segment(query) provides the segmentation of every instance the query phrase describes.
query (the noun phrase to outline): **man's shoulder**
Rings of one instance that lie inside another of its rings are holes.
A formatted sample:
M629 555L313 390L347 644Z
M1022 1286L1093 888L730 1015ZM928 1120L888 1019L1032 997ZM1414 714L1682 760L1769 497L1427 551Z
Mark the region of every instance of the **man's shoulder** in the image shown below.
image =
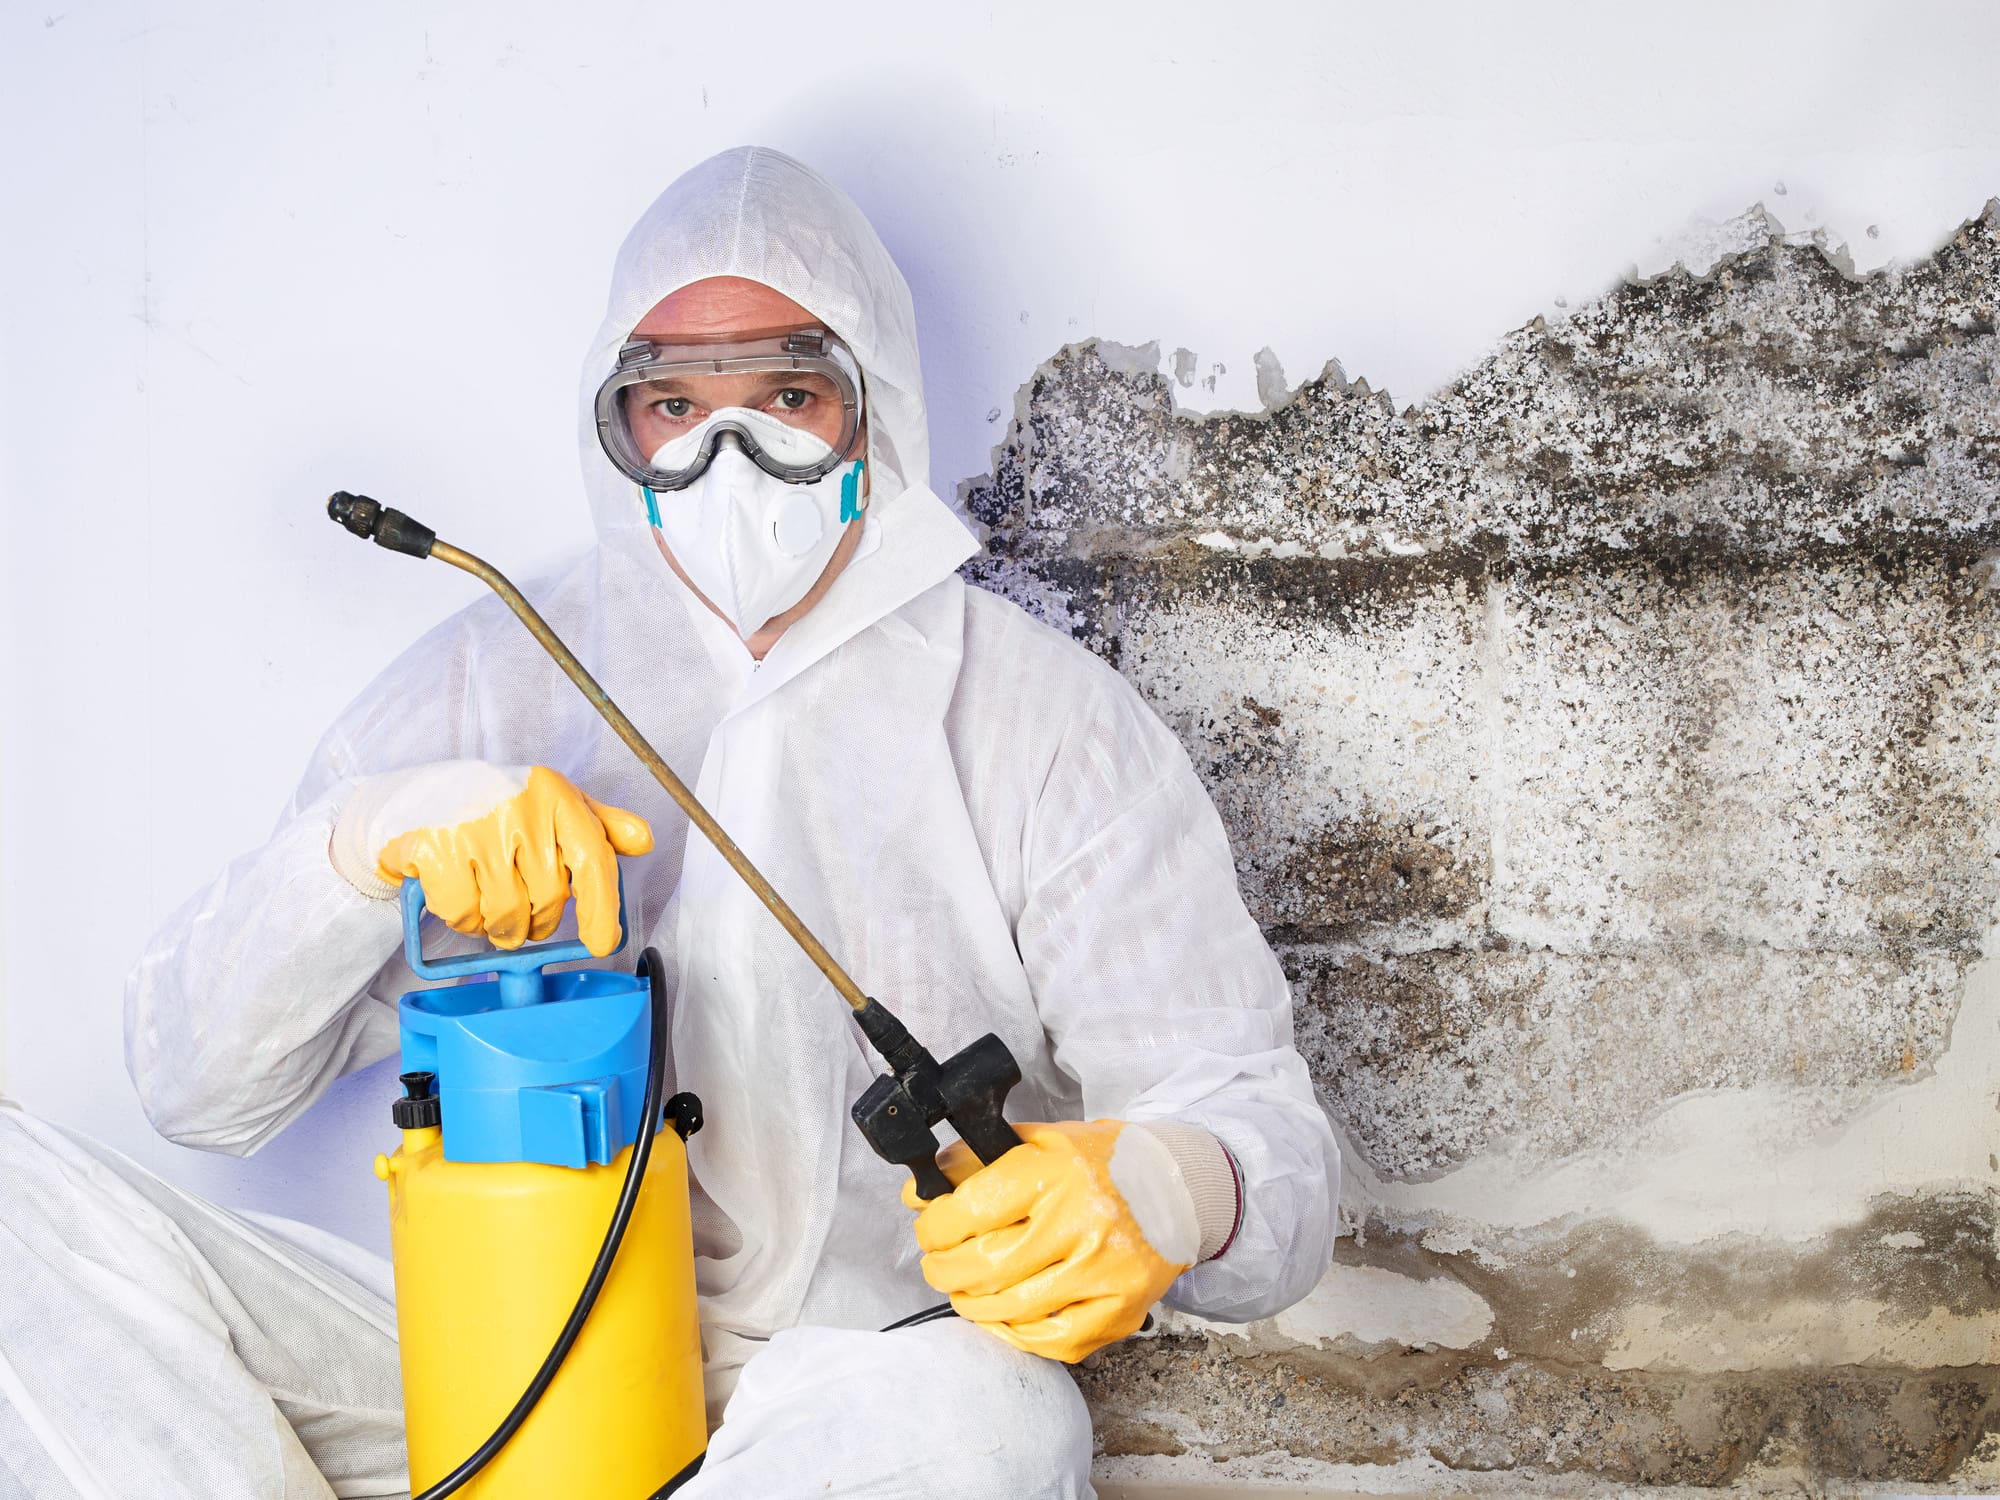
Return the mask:
M977 581L968 580L965 590L965 653L968 660L990 660L1052 676L1056 680L1117 694L1131 691L1123 676L1068 631L1046 622L1015 600Z
M979 713L993 737L1010 741L1011 751L1035 759L1037 746L1049 755L1112 756L1121 764L1142 770L1177 752L1178 742L1140 692L1122 673L1067 631L1037 618L1019 603L976 585L967 587L963 655L958 698L961 712Z
M1068 632L1037 618L1013 600L976 586L966 588L963 666L954 708L959 754L978 765L980 776L1012 786L1026 806L1048 809L1087 832L1170 784L1199 788L1179 738L1129 679Z

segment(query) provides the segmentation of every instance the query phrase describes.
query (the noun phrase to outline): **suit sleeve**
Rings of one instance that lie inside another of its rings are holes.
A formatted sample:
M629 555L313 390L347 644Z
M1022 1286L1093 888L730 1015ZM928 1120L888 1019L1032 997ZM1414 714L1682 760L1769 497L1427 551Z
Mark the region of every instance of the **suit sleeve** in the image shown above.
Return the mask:
M264 845L237 858L167 918L127 978L124 1007L126 1064L148 1118L163 1135L184 1145L241 1155L254 1151L304 1112L337 1077L388 1056L399 1045L396 998L417 983L402 959L398 904L361 895L332 866L327 847L341 806L358 780L381 771L478 754L473 677L473 611L446 621L392 665L345 710L320 743L289 806Z
M1340 1166L1332 1133L1293 1041L1290 991L1282 970L1243 904L1224 828L1180 745L1123 680L1105 668L1090 706L1079 709L1057 750L1026 834L1026 900L1015 934L1057 1063L1080 1083L1087 1117L1180 1122L1206 1129L1225 1146L1240 1173L1243 1217L1224 1252L1180 1276L1167 1296L1170 1304L1206 1317L1240 1323L1275 1314L1310 1292L1330 1263Z

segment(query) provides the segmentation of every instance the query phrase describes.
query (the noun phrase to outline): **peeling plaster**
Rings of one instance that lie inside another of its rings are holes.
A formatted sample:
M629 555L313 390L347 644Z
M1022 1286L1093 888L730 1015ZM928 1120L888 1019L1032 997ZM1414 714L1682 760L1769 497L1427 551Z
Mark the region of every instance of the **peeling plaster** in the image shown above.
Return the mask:
M1478 1346L1492 1329L1494 1314L1478 1293L1445 1276L1418 1278L1375 1266L1335 1264L1312 1294L1274 1318L1241 1327L1214 1323L1186 1313L1164 1312L1159 1316L1163 1330L1170 1333L1246 1333L1253 1343L1269 1340L1272 1346L1354 1347L1377 1344L1424 1349L1464 1349Z

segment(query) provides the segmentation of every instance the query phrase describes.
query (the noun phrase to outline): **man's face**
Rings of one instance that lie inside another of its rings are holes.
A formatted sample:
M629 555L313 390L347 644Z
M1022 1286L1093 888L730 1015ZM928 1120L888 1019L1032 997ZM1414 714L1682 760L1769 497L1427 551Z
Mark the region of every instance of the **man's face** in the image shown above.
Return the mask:
M629 387L623 394L629 426L639 452L647 455L698 426L718 409L733 407L762 411L831 445L838 444L843 424L840 394L829 378L809 371L690 375ZM799 329L821 327L823 323L796 302L759 283L731 276L700 280L676 291L653 307L632 331L631 338L696 346L776 337ZM866 451L865 421L841 459L860 458Z

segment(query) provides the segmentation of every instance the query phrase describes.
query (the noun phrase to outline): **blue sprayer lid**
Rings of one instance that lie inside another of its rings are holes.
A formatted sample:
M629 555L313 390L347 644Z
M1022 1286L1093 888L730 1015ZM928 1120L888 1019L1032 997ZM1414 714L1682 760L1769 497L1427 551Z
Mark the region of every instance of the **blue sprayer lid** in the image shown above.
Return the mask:
M575 1168L612 1161L635 1139L643 1101L650 1037L649 985L638 976L600 968L545 974L544 966L592 956L579 940L426 960L421 949L421 920L426 908L420 882L410 878L401 887L405 957L420 978L465 982L405 993L399 1001L403 1071L435 1073L441 1106L444 1156L452 1161L534 1161ZM620 952L627 941L622 877L620 895Z

